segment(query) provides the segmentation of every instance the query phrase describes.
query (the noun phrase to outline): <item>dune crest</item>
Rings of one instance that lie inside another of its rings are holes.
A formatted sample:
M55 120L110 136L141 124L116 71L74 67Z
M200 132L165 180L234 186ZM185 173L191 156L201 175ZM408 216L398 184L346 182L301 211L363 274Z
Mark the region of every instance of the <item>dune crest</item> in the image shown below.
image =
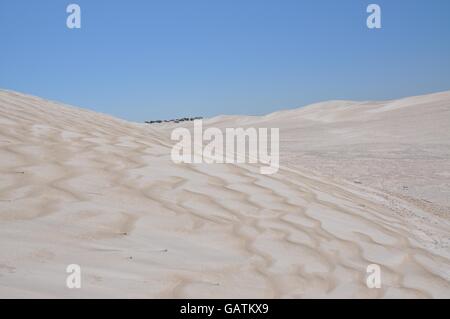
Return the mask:
M422 177L433 176L430 194L425 192L432 204L421 203L416 195L424 192L424 186L417 181L410 195L395 191L395 178L383 177L386 188L378 186L379 174L389 174L392 162L411 163L408 173L425 164L448 165L448 131L450 92L389 102L348 102L330 103L258 117L220 117L205 122L220 127L261 126L280 127L280 170L274 175L259 175L258 166L249 164L176 164L171 161L170 126L152 126L127 122L108 116L9 91L0 91L0 297L123 298L305 298L309 297L412 298L450 298L450 223L444 195L436 195L437 190L450 190L437 176L448 179L450 170L424 171ZM66 288L66 266L77 263L82 269L82 289ZM382 289L369 289L366 285L366 269L369 264L379 264L382 272ZM402 183L416 176L399 176ZM372 172L363 172L367 165L373 165ZM379 154L389 154L392 158L382 159ZM428 112L424 116L423 107L428 105Z

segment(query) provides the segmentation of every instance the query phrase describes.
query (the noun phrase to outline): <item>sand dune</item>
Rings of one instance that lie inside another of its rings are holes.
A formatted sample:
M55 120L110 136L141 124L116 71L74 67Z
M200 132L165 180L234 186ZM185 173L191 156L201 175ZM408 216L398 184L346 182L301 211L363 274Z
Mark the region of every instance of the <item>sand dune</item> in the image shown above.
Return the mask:
M386 102L328 102L296 110L283 111L261 117L220 117L207 120L205 124L221 127L255 126L280 127L281 170L275 175L261 175L257 166L248 164L176 164L171 161L170 125L149 125L126 122L112 117L8 91L0 91L0 297L63 298L165 298L197 297L272 298L348 298L450 298L450 223L449 218L450 92ZM82 268L82 289L66 288L66 266L78 263ZM366 266L379 263L382 270L382 289L369 289L366 285Z

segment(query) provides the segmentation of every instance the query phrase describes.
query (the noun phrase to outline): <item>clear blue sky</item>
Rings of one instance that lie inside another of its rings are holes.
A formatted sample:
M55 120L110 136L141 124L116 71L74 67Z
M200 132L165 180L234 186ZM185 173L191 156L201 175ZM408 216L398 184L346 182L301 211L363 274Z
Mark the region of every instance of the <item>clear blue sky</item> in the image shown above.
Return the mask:
M446 90L450 90L450 0L307 0L179 0L110 0L38 0L0 0L0 88L10 89L43 97L137 121L188 116L211 116L219 114L263 114L280 109L299 107L313 102L331 99L386 99ZM366 26L366 6L375 2L382 7L382 30L369 30ZM71 3L79 4L82 11L82 27L79 31L66 28L66 6Z

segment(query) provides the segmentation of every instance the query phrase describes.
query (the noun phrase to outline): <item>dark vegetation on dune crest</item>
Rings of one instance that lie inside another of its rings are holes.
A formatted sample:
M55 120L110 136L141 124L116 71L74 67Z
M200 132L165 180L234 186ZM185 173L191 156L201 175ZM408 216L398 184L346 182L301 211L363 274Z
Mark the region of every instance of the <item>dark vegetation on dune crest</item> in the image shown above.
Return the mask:
M157 120L145 121L146 124L164 123L171 122L177 123L187 121L191 121L203 119L203 117L189 117L191 118L186 117L184 118L173 119L167 120Z

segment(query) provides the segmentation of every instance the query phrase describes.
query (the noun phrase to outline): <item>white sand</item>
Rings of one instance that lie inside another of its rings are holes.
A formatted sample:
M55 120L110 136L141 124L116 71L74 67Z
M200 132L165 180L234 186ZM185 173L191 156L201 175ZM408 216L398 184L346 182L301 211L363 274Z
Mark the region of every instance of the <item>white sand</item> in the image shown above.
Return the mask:
M327 102L296 110L284 111L261 117L224 116L207 120L207 124L222 127L256 126L280 128L281 169L276 175L259 175L259 165L204 164L200 165L174 164L170 158L171 142L169 125L147 125L131 123L103 115L12 92L0 90L0 297L115 298L205 297L268 298L342 297L385 298L450 297L450 92L386 102ZM365 282L366 266L375 263L382 268L382 289L368 289ZM66 266L74 263L82 266L82 289L66 288Z

